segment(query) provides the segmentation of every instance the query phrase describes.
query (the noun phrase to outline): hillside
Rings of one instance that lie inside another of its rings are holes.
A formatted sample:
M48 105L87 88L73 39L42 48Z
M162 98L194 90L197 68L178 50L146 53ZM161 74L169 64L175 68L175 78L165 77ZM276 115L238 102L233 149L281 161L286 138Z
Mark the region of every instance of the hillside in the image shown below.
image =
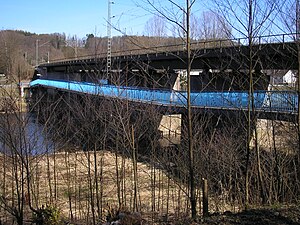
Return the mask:
M25 31L11 30L2 30L0 33L0 73L8 75L10 80L19 78L24 79L32 77L32 71L35 65L49 61L86 56L102 55L106 56L107 44L107 37L96 37L92 34L88 34L83 38L78 38L76 35L72 36L67 36L63 33L43 34L37 34ZM142 49L151 48L151 46L157 46L174 45L182 43L181 38L161 37L133 36L126 36L112 37L112 52L116 52L129 51L137 49Z
M107 50L107 37L97 37L92 34L86 34L86 37L80 38L75 35L71 36L64 33L39 34L18 30L0 30L0 74L7 74L10 80L27 79L31 77L33 73L33 69L37 64L69 58L74 58L86 56L106 56ZM111 48L113 54L139 54L160 51L176 51L184 49L184 41L179 37L164 37L146 36L124 35L112 37L112 44ZM208 38L205 47L213 47L217 44L221 44ZM205 45L200 43L204 40L192 40L197 48ZM226 42L222 41L222 46L236 44L230 41Z

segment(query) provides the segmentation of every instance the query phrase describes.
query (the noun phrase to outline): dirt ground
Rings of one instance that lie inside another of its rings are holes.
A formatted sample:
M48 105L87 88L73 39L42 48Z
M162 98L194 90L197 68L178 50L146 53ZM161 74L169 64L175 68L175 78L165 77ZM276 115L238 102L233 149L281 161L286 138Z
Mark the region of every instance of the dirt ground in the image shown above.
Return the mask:
M245 211L237 213L233 213L228 211L222 214L218 213L212 214L205 218L198 218L197 222L193 222L190 217L176 217L171 215L170 214L168 218L164 217L157 218L156 222L152 223L148 220L147 220L145 215L141 217L143 217L143 222L140 224L171 225L206 225L300 225L300 207L295 205L291 206L284 206L273 208L270 207L268 208L252 209ZM121 223L123 222L117 224L129 225L132 223Z
M184 223L184 221L177 221L180 223L172 223L175 224L190 224L197 225L195 224L214 225L239 225L237 224L246 225L300 225L300 206L293 205L295 206L286 206L277 208L273 208L253 209L237 213L226 212L222 214L213 214L206 218L196 223Z

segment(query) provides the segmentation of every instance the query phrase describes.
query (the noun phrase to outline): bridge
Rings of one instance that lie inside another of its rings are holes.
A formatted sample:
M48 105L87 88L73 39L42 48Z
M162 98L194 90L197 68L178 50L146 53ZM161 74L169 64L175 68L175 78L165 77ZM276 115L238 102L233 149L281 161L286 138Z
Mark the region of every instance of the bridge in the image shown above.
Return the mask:
M249 47L245 38L227 40L195 41L191 43L192 53L192 60L191 69L217 69L221 70L230 69L235 70L248 69L249 59ZM124 51L112 52L112 63L111 65L113 70L121 70L127 68L129 64L130 69L150 69L163 70L185 69L186 65L185 61L186 53L182 44L176 44L174 45L149 47L133 49ZM253 69L257 70L280 69L298 69L297 49L297 45L293 39L296 34L284 34L280 35L265 36L254 38L253 42L252 51L254 55L252 59L255 63ZM45 67L50 71L72 71L74 72L93 69L99 71L106 72L102 69L106 67L106 53L70 59L54 61L40 65L40 67Z
M284 70L298 70L298 47L292 38L294 34L285 34L272 36L256 38L251 49L253 56L250 60L250 49L243 39L229 40L218 40L192 43L192 54L191 69L197 71L196 75L191 76L191 102L193 110L199 112L212 111L216 113L223 111L250 111L259 118L295 121L298 114L298 93L294 90L269 91L270 77L269 71ZM63 91L95 95L110 98L116 98L136 102L159 105L163 108L171 108L175 111L183 111L186 105L187 93L179 89L174 90L174 86L179 80L179 71L186 69L186 51L182 50L182 45L171 45L157 48L135 49L125 52L116 52L112 54L112 61L109 75L107 72L106 55L89 56L77 59L69 59L42 64L37 67L30 87L35 88L40 86ZM253 96L249 96L249 63L251 59L254 81L254 91Z
M252 104L248 92L242 91L234 91L228 92L191 92L191 104L194 110L210 110L214 111L218 110L245 111L250 110L254 113L258 114L258 118L276 119L293 121L297 118L298 102L298 94L294 91L255 91L253 94L253 109L251 106ZM31 82L30 85L33 88L41 86L52 89L56 89L62 91L94 95L109 98L118 98L118 99L149 104L171 108L176 112L184 110L187 104L187 92L170 90L156 90L144 88L137 88L109 85L98 85L94 83L54 80L38 79Z
M197 75L191 76L191 87L194 92L217 91L248 90L249 84L249 62L252 61L252 66L255 90L266 90L270 81L270 71L283 70L298 70L298 51L297 44L292 40L293 34L285 34L276 36L260 37L254 40L255 45L251 48L253 57L250 58L250 49L244 39L206 41L192 42L192 52L191 69L197 71ZM106 54L102 54L73 59L69 59L51 62L39 65L36 69L35 79L41 76L46 79L62 80L71 81L97 83L101 80L108 84L121 86L154 88L155 89L172 89L178 77L178 71L186 69L186 60L187 56L182 45L170 45L128 50L128 51L113 52L112 55L110 72L107 76L107 59Z

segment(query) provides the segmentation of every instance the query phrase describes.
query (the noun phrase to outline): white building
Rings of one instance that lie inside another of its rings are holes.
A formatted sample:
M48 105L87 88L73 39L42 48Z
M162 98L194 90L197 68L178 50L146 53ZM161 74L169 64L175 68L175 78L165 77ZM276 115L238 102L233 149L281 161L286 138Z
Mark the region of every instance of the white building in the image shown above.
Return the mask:
M295 70L273 70L271 71L267 71L267 74L270 75L270 84L273 85L283 85L290 86L294 87L296 83L297 79L297 71Z

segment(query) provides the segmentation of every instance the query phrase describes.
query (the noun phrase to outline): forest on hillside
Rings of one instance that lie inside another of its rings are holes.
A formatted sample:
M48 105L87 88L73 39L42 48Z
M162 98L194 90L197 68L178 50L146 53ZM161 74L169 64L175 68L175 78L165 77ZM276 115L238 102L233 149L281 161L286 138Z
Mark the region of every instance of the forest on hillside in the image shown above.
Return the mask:
M23 79L32 77L33 69L36 65L50 61L79 58L85 56L89 56L106 57L108 46L108 36L102 37L92 33L86 34L84 38L76 35L61 33L37 34L32 31L16 30L0 30L0 72L9 76L11 81L17 78ZM136 49L146 51L159 49L165 51L164 47L168 46L168 50L172 50L172 46L176 46L176 51L181 44L180 50L185 50L185 35L181 28L176 25L169 25L167 19L157 15L153 15L145 24L145 30L143 35L129 34L120 30L116 27L111 28L118 31L120 35L111 38L111 49L112 53L123 54L128 54L133 53ZM200 16L201 19L195 15L191 15L191 42L199 42L204 41L209 42L217 40L226 40L232 38L231 30L225 20L217 14L213 12L205 12ZM144 53L140 50L139 53Z
M24 79L32 77L34 66L39 64L49 62L56 60L71 59L79 58L85 56L94 57L92 56L104 57L106 56L107 48L107 37L97 37L92 34L87 34L85 38L79 38L75 35L71 36L63 33L43 34L37 34L25 31L13 30L2 30L0 33L0 72L15 79L17 78ZM112 38L112 52L124 52L137 49L144 49L153 46L162 46L177 45L183 43L180 38L164 37L136 36L125 36L117 36Z

